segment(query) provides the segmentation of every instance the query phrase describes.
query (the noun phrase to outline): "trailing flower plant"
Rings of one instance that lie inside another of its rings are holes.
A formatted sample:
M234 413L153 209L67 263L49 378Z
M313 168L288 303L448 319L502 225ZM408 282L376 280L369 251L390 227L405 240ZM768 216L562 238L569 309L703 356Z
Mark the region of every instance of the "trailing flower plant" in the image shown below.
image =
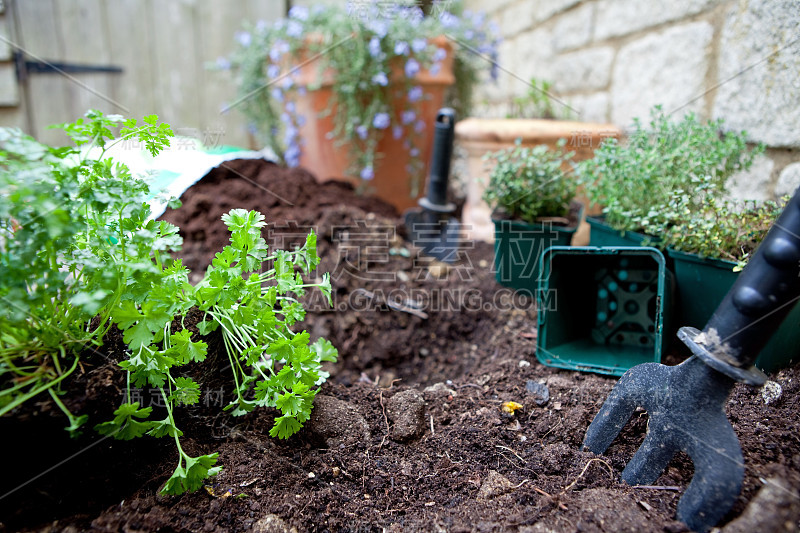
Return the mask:
M221 66L235 68L238 88L237 105L247 116L253 130L288 166L297 166L302 148L299 129L310 117L298 115L293 95L319 87L298 85L295 80L298 69L307 63L322 72L334 72L333 95L326 113L335 105L334 130L328 135L349 150L356 167L351 172L363 180L372 180L377 159L376 146L384 134L403 140L414 166L409 172L418 172L422 167L419 157L421 147L415 145L415 133L425 128L425 117L420 116L420 103L429 97L418 82L418 75L425 70L436 76L448 54L453 54L456 82L448 103L464 116L480 69L493 64L478 54L496 57L496 31L482 14L471 14L449 1L435 1L428 17L415 5L397 5L385 2L373 3L351 2L346 9L333 6L293 7L286 18L271 25L259 23L237 34L238 48L229 59L220 60ZM406 96L407 107L396 111L393 100ZM433 41L444 36L446 40Z
M227 408L239 416L259 406L274 407L281 412L269 434L284 439L295 433L308 418L316 392L327 377L320 362L336 360L336 349L322 338L311 344L307 332L294 333L290 328L305 315L299 299L311 287L318 287L330 302L330 282L326 273L320 283L307 283L302 279L317 267L316 236L311 232L304 246L293 251L269 251L261 234L265 216L254 211L234 210L222 217L231 232L231 244L218 253L202 281L195 287L188 282L188 269L170 255L182 244L176 226L150 219L148 184L131 176L127 168L103 156L113 144L135 137L154 155L170 142L171 128L152 115L144 118L143 124L90 110L85 119L61 126L75 141L77 148L50 148L14 130L0 129L0 150L4 162L0 168L0 261L3 267L0 294L0 416L46 391L68 417L70 433L76 434L87 418L71 413L61 399L61 384L75 369L87 348L99 346L112 324L121 329L130 353L119 365L127 374L126 396L111 420L94 426L99 433L126 440L145 435L174 438L178 452L178 466L162 490L170 495L199 488L205 479L219 472L216 453L192 457L182 449L176 415L180 407L198 403L201 385L182 372L184 366L205 361L208 345L183 325L189 309L197 306L206 316L197 326L201 337L220 329L234 376L235 399ZM149 387L162 397L166 418L151 421L152 408L135 401L130 387ZM100 148L99 157L90 159L91 148ZM122 126L116 139L111 130Z
M561 140L553 151L546 145L531 147L522 146L519 138L513 147L485 155L483 160L492 167L489 182L482 198L494 209L496 215L525 222L532 223L543 217L564 217L568 214L569 204L575 195L577 186L575 180L563 171L565 164L571 161L575 154L563 150L566 141Z

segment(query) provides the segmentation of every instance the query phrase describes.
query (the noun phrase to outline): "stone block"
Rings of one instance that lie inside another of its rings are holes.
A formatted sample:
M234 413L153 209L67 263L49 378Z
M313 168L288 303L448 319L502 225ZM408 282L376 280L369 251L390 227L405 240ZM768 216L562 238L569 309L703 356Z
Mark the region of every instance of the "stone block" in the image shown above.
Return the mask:
M713 109L713 116L726 119L726 128L747 131L751 140L764 143L772 147L800 147L800 45L797 29L800 25L800 11L796 0L753 0L743 4L735 3L727 14L722 32L718 68L718 87Z
M614 58L614 50L610 47L598 47L565 54L558 56L553 66L553 77L554 89L560 93L567 93L577 91L583 91L600 90L608 87L612 62Z
M673 0L669 1L657 0L603 0L597 4L597 14L595 26L595 40L599 40L626 35L667 22L674 21L696 14L708 9L721 2L721 0Z
M753 200L763 201L770 199L767 193L770 182L771 174L774 167L774 161L766 156L760 155L754 161L749 170L736 173L730 177L727 183L728 194L732 199Z
M791 195L800 187L800 162L789 163L781 172L775 187L775 196L779 198L786 194Z
M584 4L560 16L556 22L553 31L553 47L557 52L561 52L571 50L589 43L592 37L595 4Z
M582 121L603 123L608 122L609 96L608 92L599 92L587 95L582 95L570 96L568 100L569 105L577 114L577 119Z
M532 28L539 21L536 16L536 10L537 6L536 2L522 1L510 5L506 8L498 13L500 16L500 26L502 35L507 38L512 37L524 31Z
M696 22L670 28L662 32L647 35L624 46L617 54L612 81L612 122L622 126L628 126L634 117L649 118L651 108L660 103L666 112L678 111L682 114L688 111L702 112L704 100L702 96L705 91L704 79L709 65L709 51L714 30L707 22Z

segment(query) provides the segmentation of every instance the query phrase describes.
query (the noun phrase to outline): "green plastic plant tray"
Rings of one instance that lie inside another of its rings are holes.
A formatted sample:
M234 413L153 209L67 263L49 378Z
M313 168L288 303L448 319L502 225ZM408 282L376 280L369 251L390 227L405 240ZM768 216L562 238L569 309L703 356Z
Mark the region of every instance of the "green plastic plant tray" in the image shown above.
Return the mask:
M546 366L621 376L628 369L638 364L649 362L660 362L670 315L673 286L673 275L666 269L664 256L659 250L649 247L565 247L555 246L546 250L541 257L541 277L537 287L538 333L537 359Z
M495 277L497 282L510 288L534 292L538 278L538 261L543 251L552 246L568 246L578 227L567 227L550 224L531 224L512 220L500 219L493 219L495 230L494 255ZM583 209L582 206L578 214L578 219L582 219Z
M739 274L733 271L736 263L729 261L705 258L697 255L668 249L669 256L672 261L677 285L676 327L691 326L702 329L708 321L736 280ZM765 372L770 372L783 368L800 359L800 305L796 305L761 352L756 360L755 365Z
M653 243L657 238L647 235L631 231L621 231L613 228L604 222L602 218L586 216L586 220L590 227L590 246L598 247L641 246Z

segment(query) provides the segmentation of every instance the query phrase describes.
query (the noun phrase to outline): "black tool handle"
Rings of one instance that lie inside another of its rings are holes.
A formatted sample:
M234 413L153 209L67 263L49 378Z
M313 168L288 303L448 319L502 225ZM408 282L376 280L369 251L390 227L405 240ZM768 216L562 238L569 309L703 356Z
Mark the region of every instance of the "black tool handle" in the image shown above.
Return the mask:
M428 182L427 197L429 203L438 206L443 206L447 204L448 179L453 148L454 128L456 117L455 111L450 108L443 108L438 111L435 124L433 151L430 173Z
M753 256L706 325L703 331L706 345L713 344L715 357L738 367L750 367L772 335L800 298L800 189L798 189L759 246Z

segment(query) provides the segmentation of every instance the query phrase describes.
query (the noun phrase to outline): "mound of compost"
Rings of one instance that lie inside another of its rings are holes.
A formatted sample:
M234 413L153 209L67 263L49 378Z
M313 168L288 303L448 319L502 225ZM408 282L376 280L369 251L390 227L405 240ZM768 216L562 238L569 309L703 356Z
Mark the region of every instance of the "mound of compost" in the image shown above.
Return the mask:
M465 241L454 264L444 264L421 255L405 238L401 220L389 205L356 194L350 186L332 182L319 184L303 170L286 170L264 161L234 161L215 169L182 196L183 206L162 216L182 228L185 263L199 276L228 239L220 216L232 208L259 209L270 223L264 234L271 246L288 247L301 243L311 228L317 233L321 272L331 273L333 307L313 293L305 297L308 314L300 327L330 340L339 349L339 361L328 368L331 376L316 399L314 412L306 427L286 441L267 436L276 412L264 409L236 418L219 408L232 399L231 388L223 385L225 355L209 355L201 387L219 391L218 404L177 409L177 424L184 430L183 447L191 454L218 452L223 471L201 491L176 497L157 494L178 458L167 442L139 439L116 449L127 458L142 452L140 470L126 474L107 466L114 456L107 453L99 465L88 460L110 441L82 453L81 469L70 468L70 460L20 490L28 507L57 500L57 490L69 492L76 479L88 476L92 483L76 483L88 503L50 514L12 513L1 517L7 530L88 531L369 531L536 532L559 531L686 531L674 518L677 502L694 473L689 458L679 453L652 487L634 489L618 478L646 434L647 415L639 411L604 456L578 451L586 430L616 381L612 378L545 367L536 361L536 311L531 300L495 283L492 245ZM794 366L769 377L783 389L767 403L761 390L736 385L726 410L742 445L746 468L743 491L726 519L730 531L793 529L800 517L796 489L800 484L800 367ZM100 395L105 388L91 385L105 375L106 388L123 386L120 376L107 376L108 362L89 358L76 383L90 395ZM68 450L35 463L32 475L70 456ZM97 402L88 404L100 420L107 416ZM511 414L502 409L509 400L522 405ZM134 458L120 462L136 471Z

